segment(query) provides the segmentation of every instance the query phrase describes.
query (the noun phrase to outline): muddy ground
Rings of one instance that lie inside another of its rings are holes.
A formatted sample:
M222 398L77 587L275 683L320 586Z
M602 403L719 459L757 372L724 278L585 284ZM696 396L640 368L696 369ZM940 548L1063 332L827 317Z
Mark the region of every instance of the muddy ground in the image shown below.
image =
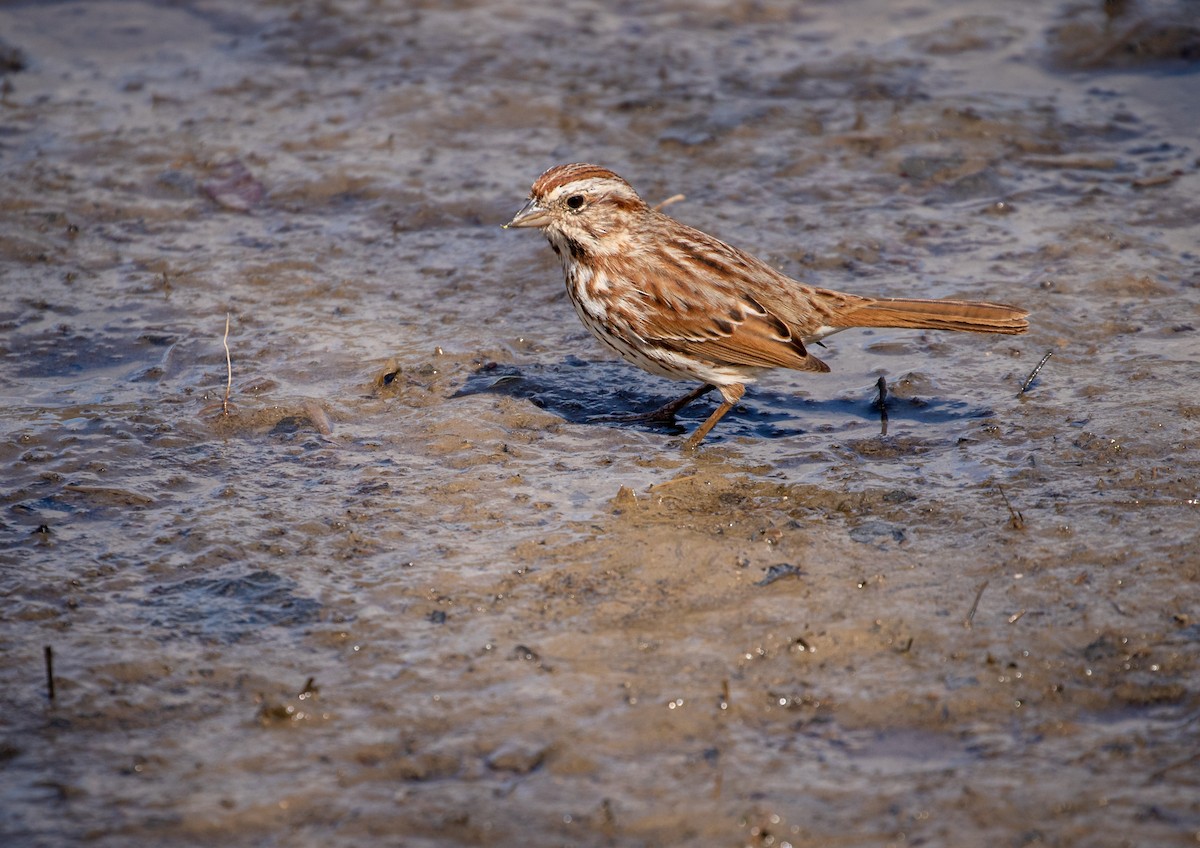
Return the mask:
M1200 36L1195 3L1007 3L867 0L847 3L466 3L72 0L0 4L0 841L6 846L1190 845L1200 838ZM869 294L996 299L1029 307L1033 328L1020 338L854 330L828 340L829 375L777 373L756 386L694 455L678 446L713 407L700 402L672 428L594 422L601 413L646 409L684 388L609 359L574 317L552 254L540 235L500 230L541 170L562 161L597 161L623 174L651 201L685 193L670 212L817 284ZM874 402L879 376L890 386L886 435ZM54 697L48 697L44 648L52 648Z

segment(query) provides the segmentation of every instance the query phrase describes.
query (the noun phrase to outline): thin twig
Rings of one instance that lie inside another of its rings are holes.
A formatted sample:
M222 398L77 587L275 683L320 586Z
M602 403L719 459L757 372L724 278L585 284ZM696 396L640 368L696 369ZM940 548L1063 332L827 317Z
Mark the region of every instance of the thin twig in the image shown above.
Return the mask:
M652 208L656 211L660 211L666 207L677 202L684 200L686 196L681 193L671 196L657 204Z
M1010 526L1016 530L1022 530L1026 527L1023 515L1020 511L1014 509L1009 500L1001 485L997 483L996 487L1010 513Z
M888 431L888 416L886 404L888 394L886 378L882 375L878 378L877 385L878 395L876 401L880 414L881 432L881 436L886 436Z
M228 343L231 316L227 312L227 317L223 342L227 360L227 385L225 395L222 404L222 410L224 415L230 415L229 408L229 402L232 386L232 369L230 349Z
M53 702L55 699L55 687L53 671L53 647L47 644L44 648L44 658L48 699Z
M970 629L973 625L973 620L975 616L983 593L989 584L990 580L985 580L980 586L977 591L972 604L968 612L963 621L964 628Z
M1054 350L1051 350L1046 352L1036 366L1028 376L1024 382L1019 392L1019 396L1025 394L1031 386L1044 366L1052 355Z

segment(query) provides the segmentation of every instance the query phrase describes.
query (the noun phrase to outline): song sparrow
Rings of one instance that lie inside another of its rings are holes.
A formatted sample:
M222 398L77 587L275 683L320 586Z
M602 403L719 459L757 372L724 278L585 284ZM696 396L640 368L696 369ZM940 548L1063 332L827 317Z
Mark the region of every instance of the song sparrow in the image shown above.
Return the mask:
M551 167L534 182L527 203L505 227L536 227L543 231L563 265L568 293L582 322L602 342L626 360L652 373L675 379L700 381L705 385L645 417L669 417L714 387L724 400L684 444L693 449L743 395L745 386L765 370L780 367L813 372L828 372L828 366L809 352L808 346L833 333L852 327L920 328L1015 334L1027 330L1026 310L1004 304L950 300L880 299L837 292L795 281L752 256L677 221L645 203L625 180L606 168L588 164L568 164Z

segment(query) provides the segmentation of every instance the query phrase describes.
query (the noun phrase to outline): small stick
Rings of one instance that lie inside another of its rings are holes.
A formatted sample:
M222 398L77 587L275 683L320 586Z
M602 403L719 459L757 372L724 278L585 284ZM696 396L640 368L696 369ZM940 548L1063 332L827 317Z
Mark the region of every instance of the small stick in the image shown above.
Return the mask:
M1019 392L1019 396L1025 394L1031 386L1044 366L1052 355L1054 350L1045 352L1045 354L1025 380Z
M997 482L996 486L1006 506L1010 513L1010 525L1013 529L1020 530L1025 528L1024 518L1021 512L1014 509L1002 487Z
M887 395L887 385L886 378L882 375L878 378L877 385L878 395L876 401L880 413L881 431L881 436L886 436L888 431L888 415L886 407Z
M226 335L220 340L226 350L226 396L221 403L221 411L222 415L229 415L229 392L233 392L233 359L229 355L229 314L227 311L226 316Z
M55 688L53 670L53 650L51 645L44 646L44 659L46 676L48 699L53 702L55 699Z
M686 196L681 193L672 196L662 201L652 208L656 211L660 211L666 207L677 202L684 200Z
M221 342L226 348L226 396L221 403L221 412L224 416L229 414L229 392L233 392L233 359L229 355L229 314L227 311L226 316L226 334Z
M1026 610L1022 609L1008 618L1008 623L1012 624L1016 623L1019 619L1025 615Z
M973 625L973 620L983 593L989 584L990 580L985 580L978 589L973 602L963 622L965 628L970 629Z

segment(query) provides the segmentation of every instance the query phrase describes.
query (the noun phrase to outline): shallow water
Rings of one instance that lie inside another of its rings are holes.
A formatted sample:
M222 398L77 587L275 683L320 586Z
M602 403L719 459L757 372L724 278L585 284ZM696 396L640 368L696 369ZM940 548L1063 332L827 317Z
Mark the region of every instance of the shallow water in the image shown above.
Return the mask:
M935 2L820 4L458 4L90 1L0 6L0 329L1 836L4 845L626 845L1191 845L1200 834L1198 514L1200 507L1200 151L1200 36L1190 3L1011 5ZM678 444L712 407L701 401L670 428L594 422L602 414L651 408L682 388L608 359L575 318L543 238L500 229L544 167L573 159L610 165L653 201L684 192L671 214L765 257L793 276L860 293L1007 300L1032 310L1030 334L999 338L859 330L829 339L830 375L775 374L754 387L695 455ZM886 436L874 400L880 375L890 387ZM55 697L47 698L44 647L53 647ZM226 318L233 387L226 410Z

